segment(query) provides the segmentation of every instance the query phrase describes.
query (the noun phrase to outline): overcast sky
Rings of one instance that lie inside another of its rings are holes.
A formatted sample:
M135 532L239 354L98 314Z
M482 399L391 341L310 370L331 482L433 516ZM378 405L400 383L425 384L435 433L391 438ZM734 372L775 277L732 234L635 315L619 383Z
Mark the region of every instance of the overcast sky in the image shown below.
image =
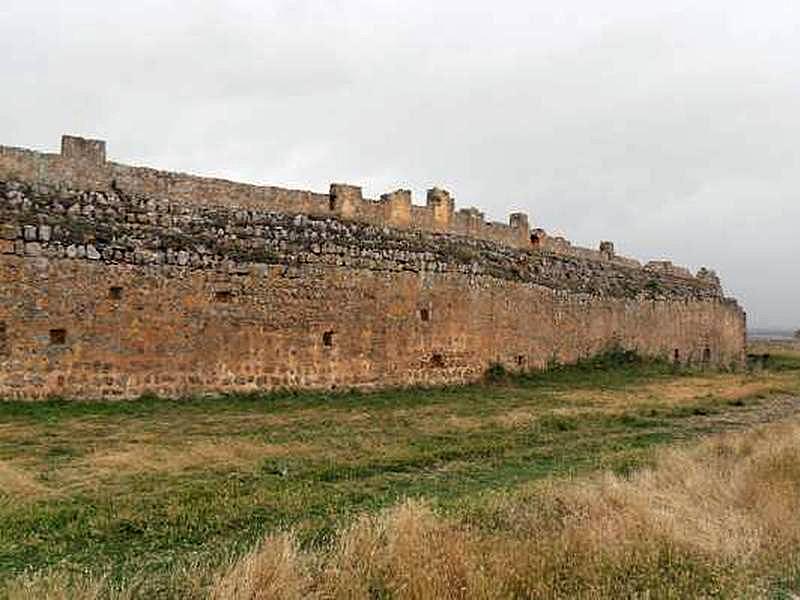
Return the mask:
M526 210L534 223L587 246L614 239L620 253L643 259L668 258L694 269L706 265L718 270L728 293L740 299L755 326L800 326L800 2L717 0L544 0L476 2L461 0L154 2L0 0L0 144L55 151L64 132L106 138L111 160L325 192L332 180L360 184L370 197L400 187L413 189L416 203L424 204L424 190L435 185L449 188L459 207L476 205L491 219L506 221L510 211Z

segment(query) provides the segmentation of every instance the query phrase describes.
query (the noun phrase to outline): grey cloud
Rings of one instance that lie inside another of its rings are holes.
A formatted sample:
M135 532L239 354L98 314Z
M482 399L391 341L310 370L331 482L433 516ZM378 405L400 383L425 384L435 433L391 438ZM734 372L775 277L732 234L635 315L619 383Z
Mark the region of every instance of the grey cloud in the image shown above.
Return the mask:
M694 268L707 264L718 269L731 293L742 298L756 325L800 326L797 224L799 220L800 38L796 33L800 9L794 2L643 2L639 0L525 2L419 1L170 2L104 3L97 1L51 2L6 0L0 8L0 63L5 91L0 97L0 143L51 149L64 131L104 137L115 160L323 191L331 180L360 183L371 196L401 186L414 189L418 203L426 186L447 185L462 205L475 204L496 220L519 208L530 212L535 222L587 245L610 237L622 252L642 258L669 257Z

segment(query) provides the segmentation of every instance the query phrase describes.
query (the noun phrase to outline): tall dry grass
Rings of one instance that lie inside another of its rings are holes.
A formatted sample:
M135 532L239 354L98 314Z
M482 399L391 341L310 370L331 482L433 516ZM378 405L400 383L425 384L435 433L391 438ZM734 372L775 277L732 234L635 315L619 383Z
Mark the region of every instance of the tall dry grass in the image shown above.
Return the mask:
M332 548L303 552L290 535L272 536L216 578L212 591L213 598L250 599L349 599L383 597L413 599L600 597L758 597L772 595L781 585L787 591L800 583L795 565L800 553L800 423L768 426L748 433L719 435L692 448L662 451L653 467L626 478L612 474L539 488L495 500L456 519L440 517L424 502L409 501L378 516L364 516L340 533Z
M216 600L260 600L398 598L403 600L526 598L603 598L792 597L800 586L800 422L765 426L745 433L719 435L691 447L661 451L653 466L627 477L605 474L481 499L445 518L423 501L407 501L381 514L362 516L337 534L335 542L324 548L304 550L290 533L270 534L257 548L219 572L205 564L172 575L184 597L210 597ZM0 596L12 598L81 599L142 597L143 581L120 585L55 571L41 576L27 575L5 585Z

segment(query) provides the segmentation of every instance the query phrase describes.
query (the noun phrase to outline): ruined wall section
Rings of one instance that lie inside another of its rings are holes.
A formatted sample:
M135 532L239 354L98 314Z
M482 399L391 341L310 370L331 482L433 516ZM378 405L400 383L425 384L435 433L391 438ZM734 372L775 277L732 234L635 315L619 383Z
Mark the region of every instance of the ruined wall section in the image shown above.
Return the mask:
M192 269L231 270L240 265L293 265L312 264L383 271L452 272L472 276L481 275L547 287L559 291L629 298L659 298L672 299L721 298L719 281L674 276L670 271L629 268L610 261L601 261L546 251L524 251L499 243L447 233L433 233L411 229L396 229L314 215L294 215L264 210L192 205L114 191L84 191L0 181L0 253L20 256L95 260L113 264L150 265L175 265Z
M171 201L187 207L217 206L329 217L401 229L448 233L494 242L515 248L530 249L532 241L529 219L525 213L512 213L508 223L486 222L484 214L475 208L455 209L455 201L447 191L436 188L429 190L425 206L413 205L411 191L398 190L374 200L363 197L361 187L332 183L328 194L269 186L260 186L107 162L105 141L63 135L61 154L46 154L23 149L0 146L0 179L75 189L102 191L112 190L133 195L142 195L157 201ZM628 267L641 267L640 262L608 252L574 246L562 238L547 236L543 230L533 230L540 233L536 240L540 248L551 252L594 261L605 261ZM676 267L671 274L691 277Z
M324 388L460 383L477 380L493 361L513 370L544 367L549 361L573 362L616 343L676 362L725 365L743 360L744 314L734 301L724 299L717 278L707 271L698 279L539 249L524 251L505 244L451 233L389 227L324 215L295 215L271 210L179 201L93 186L86 190L19 181L0 182L0 398L77 397L131 397L148 391L168 396L295 387ZM353 190L345 186L330 196L344 212ZM401 192L398 214L413 224L414 208ZM432 216L446 214L446 196L434 194Z

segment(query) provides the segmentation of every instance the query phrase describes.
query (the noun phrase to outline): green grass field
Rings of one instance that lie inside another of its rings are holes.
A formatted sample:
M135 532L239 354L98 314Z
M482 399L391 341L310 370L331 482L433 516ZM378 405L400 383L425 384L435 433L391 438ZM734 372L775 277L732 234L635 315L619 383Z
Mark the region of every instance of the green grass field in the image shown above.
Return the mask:
M475 514L489 498L545 479L574 477L604 468L626 474L651 461L655 447L689 441L703 435L778 420L800 412L800 356L785 353L773 361L774 367L751 373L675 372L670 366L614 356L529 376L499 377L499 381L462 388L400 390L370 393L253 395L171 401L148 398L127 402L0 402L0 589L1 598L9 583L31 573L52 570L104 578L108 589L134 586L138 597L201 595L209 573L248 551L268 532L293 530L306 548L325 547L339 528L355 516L394 505L407 498L425 498L442 514Z

